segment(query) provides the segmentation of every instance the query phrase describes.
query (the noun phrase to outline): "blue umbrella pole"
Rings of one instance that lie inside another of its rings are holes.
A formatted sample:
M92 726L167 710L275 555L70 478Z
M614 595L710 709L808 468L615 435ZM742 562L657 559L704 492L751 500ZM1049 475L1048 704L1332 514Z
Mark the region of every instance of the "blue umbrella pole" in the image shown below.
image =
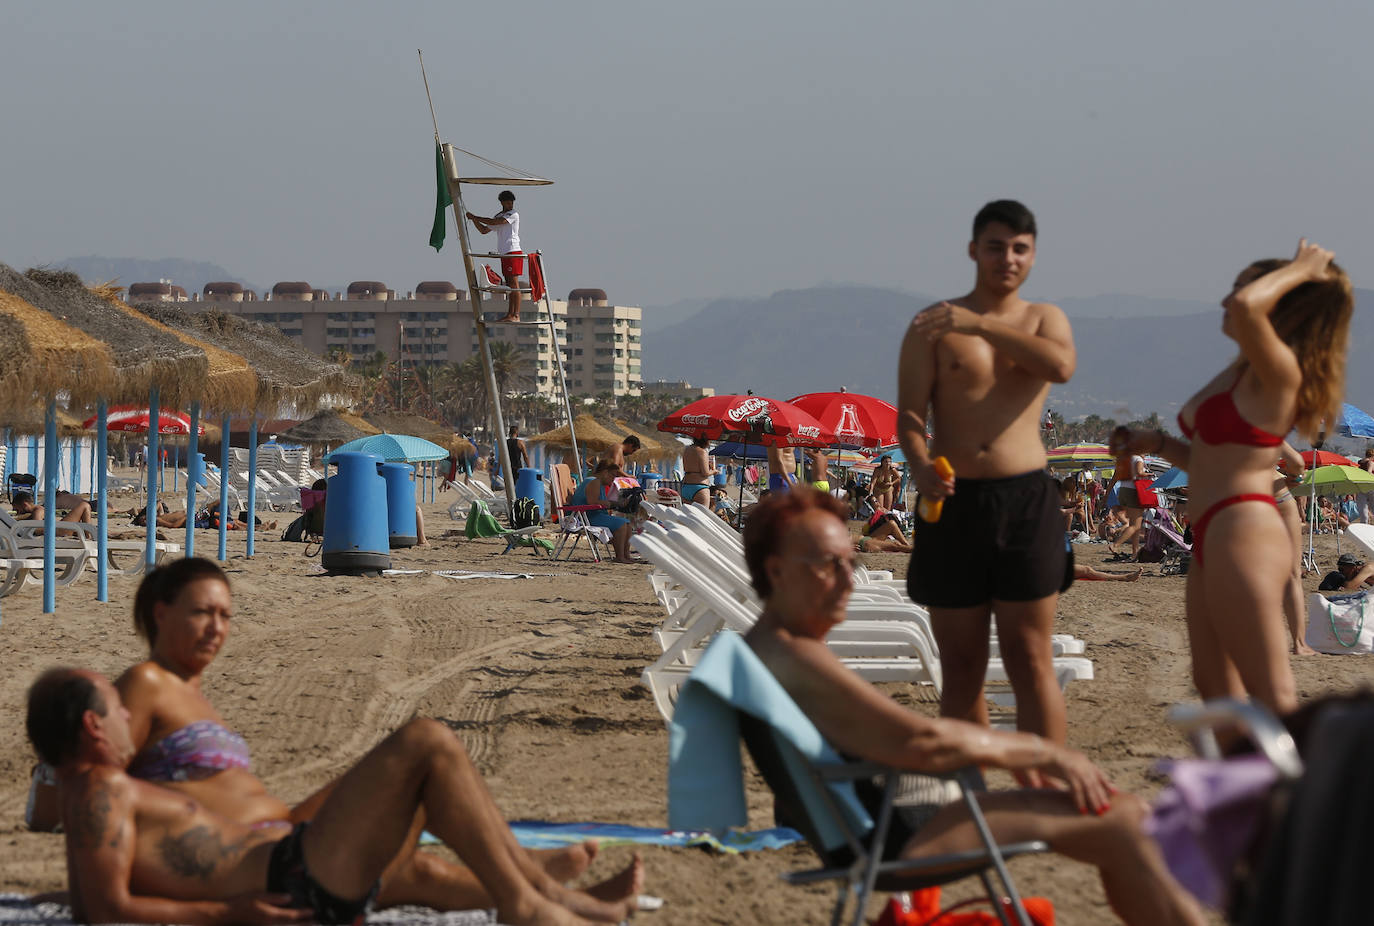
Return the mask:
M161 472L159 446L159 433L157 425L160 418L159 389L155 386L150 389L149 404L148 455L147 480L145 561L149 572L156 566L156 550L155 545L158 495Z
M198 435L200 408L199 402L192 402L190 409L190 429L187 460L188 468L187 491L187 500L184 549L186 557L194 557L194 552L196 500L199 474L192 471L196 468L191 465L196 456L198 448Z
M108 406L106 400L100 399L97 405L97 437L96 456L99 466L96 476L97 493L96 504L98 562L97 569L97 601L108 602L108 495L108 469L107 465L108 435L107 428Z
M56 398L49 398L45 418L45 455L43 479L44 531L43 557L44 563L43 614L55 613L55 548L57 480L59 463L56 422Z
M227 562L227 520L230 516L228 496L230 477L230 415L224 415L222 419L221 446L221 459L218 540L218 558L220 562Z
M256 416L250 418L249 435L249 462L248 505L246 532L246 556L251 559L254 554L255 535L257 462L258 454L258 430Z

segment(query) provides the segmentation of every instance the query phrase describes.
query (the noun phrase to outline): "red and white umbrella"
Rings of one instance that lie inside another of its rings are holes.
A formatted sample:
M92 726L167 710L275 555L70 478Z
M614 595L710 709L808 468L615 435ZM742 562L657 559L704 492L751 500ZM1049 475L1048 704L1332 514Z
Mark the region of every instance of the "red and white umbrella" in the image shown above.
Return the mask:
M810 414L791 404L759 396L745 395L718 395L697 400L669 415L657 425L659 431L715 440L738 440L746 443L779 446L799 446L826 447L836 442L836 435Z
M107 415L107 432L134 432L143 433L149 431L150 419L150 409L128 406L110 409ZM159 411L157 431L161 434L173 434L190 435L190 421L188 416L177 412ZM89 429L96 426L97 418L93 416L82 423L84 428ZM204 426L198 426L197 434L204 434Z
M809 413L835 434L837 444L846 448L871 448L897 444L897 408L890 403L872 396L843 392L819 392L796 396L788 402Z

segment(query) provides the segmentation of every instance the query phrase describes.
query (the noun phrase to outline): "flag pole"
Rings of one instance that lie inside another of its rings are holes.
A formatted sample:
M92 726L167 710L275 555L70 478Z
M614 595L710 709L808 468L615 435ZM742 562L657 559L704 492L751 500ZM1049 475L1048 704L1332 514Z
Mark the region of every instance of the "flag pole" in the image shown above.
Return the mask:
M494 427L493 444L501 466L508 514L513 517L515 506L515 475L505 439L506 431L500 401L500 394L488 342L485 322L483 316L483 297L470 251L467 234L465 210L453 146L441 143L435 113L423 61L422 50L417 49L435 131L435 139L443 167L442 180L448 189L462 252L466 277L473 309L473 316L479 351L491 403L492 421Z

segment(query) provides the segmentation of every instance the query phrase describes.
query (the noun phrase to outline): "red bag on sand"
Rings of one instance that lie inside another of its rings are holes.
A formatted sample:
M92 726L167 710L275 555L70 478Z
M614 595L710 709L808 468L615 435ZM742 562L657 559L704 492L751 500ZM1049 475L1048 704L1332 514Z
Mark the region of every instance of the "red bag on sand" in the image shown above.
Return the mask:
M1000 921L994 912L960 909L976 904L988 904L987 898L977 898L959 903L942 912L940 908L940 886L936 886L919 891L893 895L873 926L1000 926ZM1054 926L1055 918L1052 904L1047 898L1023 897L1023 904L1034 926ZM1009 918L1011 914L1010 904L1003 902Z
M1134 483L1141 509L1142 508L1151 508L1159 505L1159 499L1158 495L1151 487L1153 480L1149 479L1136 479Z

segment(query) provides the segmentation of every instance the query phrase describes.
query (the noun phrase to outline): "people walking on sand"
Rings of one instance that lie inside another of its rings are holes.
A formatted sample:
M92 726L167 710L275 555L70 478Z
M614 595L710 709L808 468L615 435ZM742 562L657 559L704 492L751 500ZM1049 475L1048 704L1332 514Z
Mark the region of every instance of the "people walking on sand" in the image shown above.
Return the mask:
M1352 285L1329 251L1302 239L1293 258L1260 260L1243 269L1225 299L1221 331L1238 344L1241 353L1184 405L1177 420L1185 439L1173 438L1162 431L1118 429L1111 439L1115 453L1154 452L1188 471L1190 499L1195 511L1193 557L1187 580L1187 613L1194 682L1202 699L1250 696L1282 715L1297 707L1297 694L1285 641L1284 598L1292 574L1294 547L1274 495L1273 465L1285 435L1292 429L1311 440L1339 414L1344 387L1347 343L1353 306Z
M519 436L519 426L513 424L508 428L507 449L513 473L521 468L530 467L529 458L525 442Z
M796 471L797 467L794 449L790 446L770 445L766 447L768 466L768 491L781 492L787 491L797 483Z
M466 215L482 235L488 234L494 230L497 236L496 252L501 255L501 265L504 282L509 291L507 314L499 322L518 322L520 318L521 294L519 290L519 278L524 274L524 253L521 249L520 234L520 216L515 210L515 194L509 190L503 190L497 196L502 209L492 217L483 217L467 211Z
M825 450L813 448L804 448L803 453L810 467L810 485L818 490L829 493L831 490L828 475L829 460Z
M697 437L682 453L683 472L680 495L685 502L709 506L713 474L709 451L709 440L704 437Z
M901 480L900 472L893 463L890 454L883 454L871 477L869 490L876 506L886 510L894 509Z
M1137 560L1141 541L1144 510L1138 495L1136 480L1148 478L1143 455L1137 454L1118 456L1112 478L1118 503L1125 511L1127 524L1125 529L1117 540L1109 543L1108 548L1114 560ZM1132 545L1131 553L1127 554L1121 549L1128 540Z
M1280 446L1280 458L1284 468L1275 472L1273 483L1274 498L1289 534L1293 549L1292 568L1284 596L1284 612L1291 640L1291 652L1296 655L1315 655L1316 651L1305 643L1307 612L1302 582L1304 557L1303 522L1292 490L1300 483L1305 467L1304 457L1285 440Z
M1076 355L1069 321L1056 305L1026 301L1019 293L1034 263L1038 229L1031 211L1017 201L1001 200L984 205L975 218L968 253L975 266L975 284L969 294L928 307L916 316L903 341L898 377L899 437L922 499L944 501L939 521L916 520L907 585L912 599L928 606L944 671L941 715L988 724L983 688L989 655L991 620L996 619L1001 656L1016 696L1018 728L1063 743L1067 734L1064 701L1054 673L1051 633L1059 594L1073 580L1057 486L1048 472L1040 425L1050 384L1067 382L1076 367ZM945 456L957 478L942 479L931 461ZM936 427L932 441L926 436L932 415Z

